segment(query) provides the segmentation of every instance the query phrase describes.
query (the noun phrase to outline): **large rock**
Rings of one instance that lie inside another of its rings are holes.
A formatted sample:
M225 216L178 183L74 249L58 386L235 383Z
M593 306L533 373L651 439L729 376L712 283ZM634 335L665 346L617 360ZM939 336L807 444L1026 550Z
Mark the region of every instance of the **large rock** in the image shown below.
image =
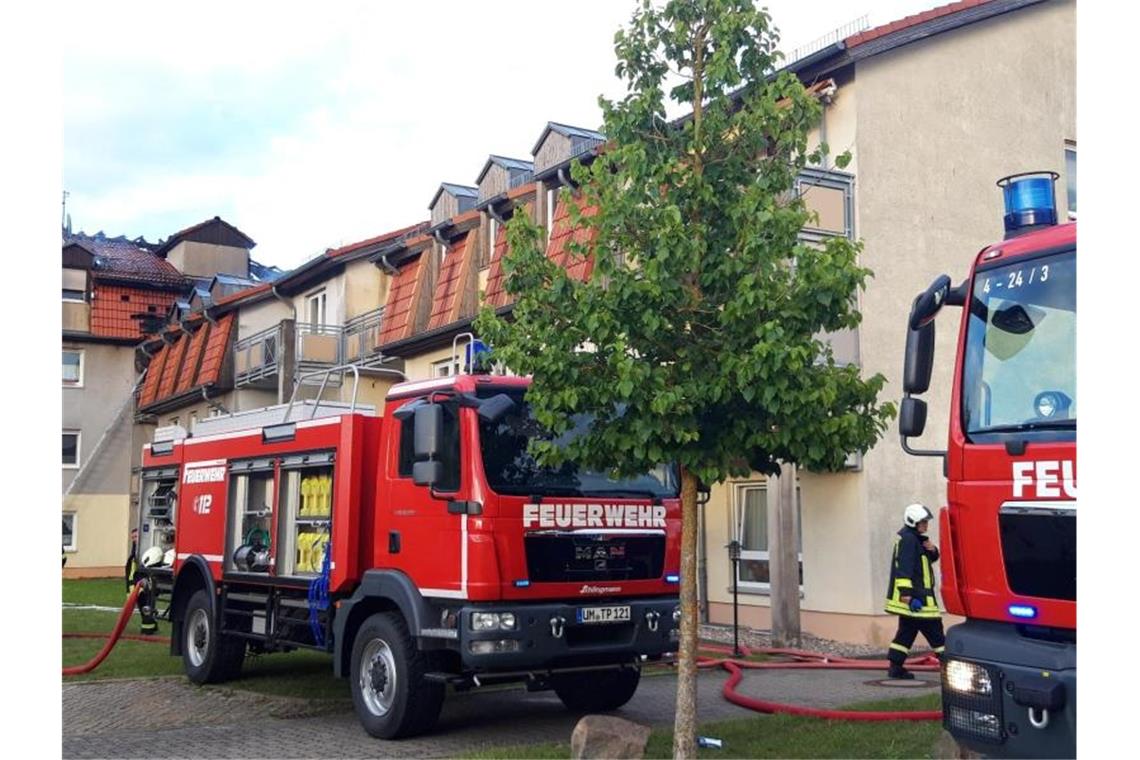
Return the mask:
M579 759L642 758L651 732L650 727L612 716L602 715L587 715L578 722L573 731L571 738L571 758Z

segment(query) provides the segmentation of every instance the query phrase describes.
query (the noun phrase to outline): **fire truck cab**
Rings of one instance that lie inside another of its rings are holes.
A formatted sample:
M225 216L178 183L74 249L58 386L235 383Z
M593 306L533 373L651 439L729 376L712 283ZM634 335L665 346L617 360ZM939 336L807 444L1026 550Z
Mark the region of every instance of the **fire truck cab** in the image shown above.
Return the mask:
M991 757L1074 757L1076 750L1076 222L1056 225L1053 172L1009 176L998 183L1006 198L1005 239L979 251L968 278L955 288L944 274L915 299L908 323L903 398L899 424L902 446L909 454L941 457L948 484L946 504L939 516L943 600L947 610L967 619L948 630L942 673L943 724L960 744ZM907 441L925 428L926 403L917 397L929 389L934 355L934 319L943 305L962 306L946 450L914 450Z
M246 651L262 653L305 648L329 652L336 675L349 678L356 711L366 731L382 739L408 736L431 729L439 713L447 684L461 690L492 683L524 681L531 690L553 688L569 709L590 711L614 709L633 697L643 663L677 650L680 513L677 471L666 464L638 478L618 480L568 464L556 469L539 466L527 451L528 441L543 432L527 410L525 378L461 374L443 379L395 384L381 414L352 404L304 401L199 421L192 432L166 429L143 449L141 541L173 549L170 564L151 569L151 579L169 602L172 631L171 654L180 656L192 682L217 682L238 676Z

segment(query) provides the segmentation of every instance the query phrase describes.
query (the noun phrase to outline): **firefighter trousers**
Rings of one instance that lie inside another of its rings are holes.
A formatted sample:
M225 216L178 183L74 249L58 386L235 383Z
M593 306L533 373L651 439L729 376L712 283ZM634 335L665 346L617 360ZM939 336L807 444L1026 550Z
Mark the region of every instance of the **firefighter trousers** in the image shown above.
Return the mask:
M148 583L139 594L136 600L136 607L140 614L141 619L140 632L143 635L155 635L158 631L155 606L156 602L155 594L151 586Z
M901 667L910 653L911 647L920 631L935 653L941 658L945 646L945 637L941 618L924 618L899 615L898 630L889 648L888 659L892 665Z

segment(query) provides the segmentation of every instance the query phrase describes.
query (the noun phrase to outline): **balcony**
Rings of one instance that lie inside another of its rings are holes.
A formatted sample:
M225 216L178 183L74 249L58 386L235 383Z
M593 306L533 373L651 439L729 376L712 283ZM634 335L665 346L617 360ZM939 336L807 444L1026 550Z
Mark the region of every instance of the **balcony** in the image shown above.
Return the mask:
M378 346L383 309L377 309L350 320L345 326L322 324L301 323L284 319L278 324L235 342L233 352L235 386L268 390L291 387L291 379L298 375L348 363L364 366L379 365L380 357ZM328 381L335 386L341 381L338 375ZM290 381L282 385L282 378Z

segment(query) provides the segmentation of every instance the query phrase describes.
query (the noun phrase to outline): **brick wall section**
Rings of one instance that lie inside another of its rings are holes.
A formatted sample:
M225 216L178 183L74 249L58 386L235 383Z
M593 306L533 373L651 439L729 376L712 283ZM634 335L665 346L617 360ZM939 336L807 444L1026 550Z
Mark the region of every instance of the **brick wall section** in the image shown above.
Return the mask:
M167 314L175 299L175 293L101 283L97 281L94 288L91 312L91 333L100 337L143 338L139 319L133 319L131 315L148 313L160 316Z
M593 270L594 260L592 255L584 257L571 254L569 245L571 241L590 247L596 235L592 228L586 227L571 228L568 203L559 202L556 209L546 255L559 266L565 268L572 279L584 282L588 280ZM596 215L598 211L597 206L588 206L582 209L582 216L586 218Z
M188 341L188 345L174 393L179 395L193 387L200 364L203 350L205 346L210 326L204 322L192 337L184 340Z
M184 335L175 343L167 346L167 358L164 365L158 389L158 398L163 398L172 395L190 340Z
M197 376L197 385L205 385L217 382L219 378L226 353L229 349L229 338L234 316L234 311L218 320L216 324L209 326L210 333L208 337L201 364Z
M391 284L385 309L383 322L378 342L381 346L410 336L414 325L414 307L421 285L425 257L430 255L430 249L402 267Z
M434 329L458 320L462 297L462 285L470 268L470 241L479 233L477 229L467 233L459 242L451 247L444 260L436 287L427 329Z

